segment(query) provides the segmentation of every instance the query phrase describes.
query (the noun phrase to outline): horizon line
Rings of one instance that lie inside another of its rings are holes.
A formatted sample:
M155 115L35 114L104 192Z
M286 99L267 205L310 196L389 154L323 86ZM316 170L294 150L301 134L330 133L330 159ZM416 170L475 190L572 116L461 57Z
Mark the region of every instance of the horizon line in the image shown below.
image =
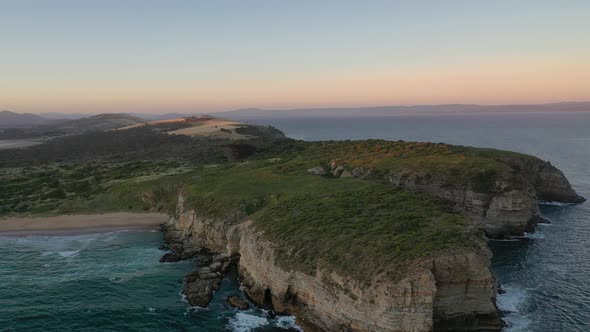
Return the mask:
M565 101L534 103L500 103L496 104L476 103L452 103L430 104L391 104L375 105L349 106L322 106L300 107L276 107L271 108L251 107L234 108L222 110L197 111L191 111L173 110L167 111L163 110L159 112L145 111L138 110L134 111L109 111L87 112L82 111L78 112L66 112L53 111L37 112L20 112L8 109L1 109L0 112L10 112L20 114L61 114L82 115L115 114L148 114L159 115L176 113L191 114L224 113L252 110L275 112L311 110L328 110L347 109L345 110L360 109L397 108L430 107L443 107L462 106L485 107L508 107L512 106L516 107L529 106L542 106L566 104L590 104L590 100L583 100L579 101Z

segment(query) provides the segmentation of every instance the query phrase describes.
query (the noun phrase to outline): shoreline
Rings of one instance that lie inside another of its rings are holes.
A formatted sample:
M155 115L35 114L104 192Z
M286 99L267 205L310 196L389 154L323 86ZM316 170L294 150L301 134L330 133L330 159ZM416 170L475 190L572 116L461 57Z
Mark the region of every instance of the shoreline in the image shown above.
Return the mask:
M62 236L112 232L121 231L158 230L162 224L168 221L169 217L165 214L149 213L132 213L121 212L117 213L93 214L84 214L64 215L45 217L13 217L0 219L0 236Z

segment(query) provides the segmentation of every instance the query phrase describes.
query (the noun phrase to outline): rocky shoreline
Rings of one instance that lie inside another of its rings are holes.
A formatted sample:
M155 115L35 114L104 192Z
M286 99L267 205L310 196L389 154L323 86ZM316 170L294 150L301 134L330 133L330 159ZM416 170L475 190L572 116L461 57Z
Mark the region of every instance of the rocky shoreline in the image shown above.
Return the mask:
M246 294L253 303L280 313L296 316L298 325L309 331L499 331L503 324L496 306L497 284L489 268L491 255L484 238L471 250L443 250L426 259L417 259L401 277L393 278L377 273L366 283L330 271L318 271L313 275L282 268L276 257L277 244L267 238L244 213L238 212L215 218L205 216L185 204L185 193L179 192L176 212L162 228L170 252L162 257L162 262L194 259L199 268L185 276L183 292L191 305L206 307L230 266L237 263L240 280ZM519 185L497 182L492 193L479 193L469 188L450 187L444 183L423 183L418 173L406 172L388 173L385 178L387 183L414 191L423 192L448 202L453 209L462 213L477 227L483 229L489 238L502 238L520 235L532 229L542 219L537 206L538 200L551 199L566 203L576 203L584 200L571 187L563 174L548 163L540 166L527 165L527 173L517 174ZM370 175L371 170L359 168L348 170L343 166L333 163L328 169L319 166L308 171L314 175L323 176L366 178Z

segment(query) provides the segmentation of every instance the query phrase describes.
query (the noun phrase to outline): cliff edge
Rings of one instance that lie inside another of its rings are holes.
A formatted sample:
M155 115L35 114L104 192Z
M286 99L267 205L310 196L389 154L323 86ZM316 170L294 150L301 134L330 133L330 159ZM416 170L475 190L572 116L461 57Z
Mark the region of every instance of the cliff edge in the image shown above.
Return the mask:
M434 143L379 141L304 142L286 139L251 139L240 141L184 138L180 135L158 135L157 139L173 139L145 155L165 159L177 150L192 155L189 162L170 160L123 162L61 163L24 169L7 169L0 176L6 183L0 214L27 213L58 213L130 211L155 211L172 216L162 229L170 250L161 261L194 260L199 268L185 276L183 292L191 304L206 307L229 267L236 263L246 293L258 304L278 312L294 314L305 330L344 331L498 331L502 326L495 306L496 288L494 278L489 269L490 257L485 238L503 238L530 232L542 218L536 205L539 200L575 203L583 201L576 193L562 172L547 162L534 157L511 152ZM19 197L19 204L11 203L11 197ZM117 136L127 131L118 131L109 135ZM31 192L30 185L39 187Z
M311 331L499 331L502 325L495 305L496 283L489 269L491 255L486 245L486 237L507 237L531 230L541 218L537 205L538 200L555 200L568 203L582 202L560 170L535 157L502 151L451 146L446 144L364 141L312 143L292 156L285 152L281 158L245 161L228 168L207 168L192 177L191 185L182 189L174 215L163 231L176 259L195 257L201 267L186 277L184 292L191 304L206 306L229 264L238 264L240 277L246 292L255 303L281 313L296 315L299 324Z
M482 235L460 215L446 212L425 196L385 187L380 187L322 197L296 198L257 212L246 218L241 213L229 213L221 218L206 216L186 206L186 194L180 193L176 214L164 228L165 237L174 253L184 258L194 257L201 267L186 277L183 291L192 305L206 306L231 262L236 262L245 291L255 303L281 313L295 315L299 324L307 331L421 331L442 330L498 330L501 325L495 306L495 281L489 270L490 254ZM379 220L360 221L367 216L376 216L398 206L406 218L418 220L409 224L397 214L379 216ZM344 211L338 218L331 218L333 209ZM425 204L434 204L423 212ZM415 206L402 208L401 203Z

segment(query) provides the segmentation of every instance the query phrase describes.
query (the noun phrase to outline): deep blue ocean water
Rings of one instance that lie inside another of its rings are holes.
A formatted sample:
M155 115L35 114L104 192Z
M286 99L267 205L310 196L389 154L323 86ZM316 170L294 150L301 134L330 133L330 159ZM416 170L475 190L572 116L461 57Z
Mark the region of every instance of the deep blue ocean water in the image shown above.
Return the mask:
M157 262L164 252L158 248L163 242L159 232L119 232L115 233L57 237L0 237L0 331L286 331L293 328L293 317L268 320L264 311L256 309L240 313L226 305L225 298L240 291L234 275L227 276L208 309L190 308L179 293L184 274L194 269L191 262L164 264ZM506 313L507 331L590 331L590 203L573 206L541 206L541 212L553 223L539 227L536 233L518 241L496 241L489 243L494 254L492 270L506 292L498 297L499 308ZM535 155L550 161L564 172L580 195L590 198L590 113L571 114L495 114L427 116L399 116L375 118L255 120L256 122L275 125L290 137L309 140L324 139L356 139L375 138L441 142L506 149Z
M256 122L274 125L291 137L306 140L331 139L358 139L377 138L395 140L440 142L510 150L534 155L549 161L564 172L578 193L590 200L590 112L584 113L540 114L497 114L422 116L398 116L374 118L324 119L260 119ZM590 331L590 202L572 206L559 206L541 205L541 211L544 217L551 220L551 225L541 225L534 234L529 234L525 239L514 241L491 241L490 245L493 253L492 269L506 293L498 297L499 308L505 312L506 331Z

